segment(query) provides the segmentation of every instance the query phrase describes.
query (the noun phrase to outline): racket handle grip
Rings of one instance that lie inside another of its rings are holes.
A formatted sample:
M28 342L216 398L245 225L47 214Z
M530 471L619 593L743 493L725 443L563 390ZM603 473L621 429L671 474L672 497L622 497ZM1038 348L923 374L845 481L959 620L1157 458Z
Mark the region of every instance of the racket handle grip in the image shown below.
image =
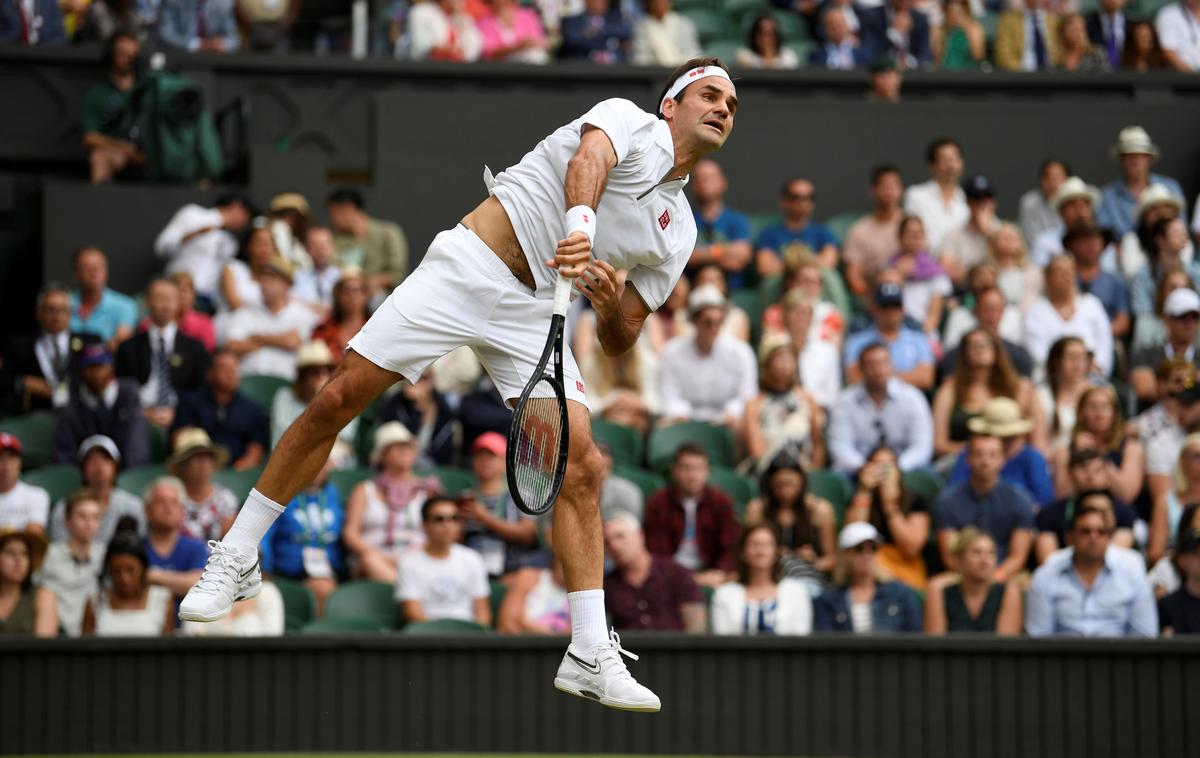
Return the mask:
M565 316L569 307L572 288L572 280L560 275L556 280L553 308L553 315Z

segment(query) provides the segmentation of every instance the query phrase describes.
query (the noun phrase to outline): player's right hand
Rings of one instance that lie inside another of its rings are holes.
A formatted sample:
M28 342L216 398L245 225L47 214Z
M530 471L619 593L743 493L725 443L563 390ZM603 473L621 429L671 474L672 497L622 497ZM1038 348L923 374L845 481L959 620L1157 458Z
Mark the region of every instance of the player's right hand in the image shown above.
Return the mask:
M591 242L585 233L578 231L572 233L565 239L558 242L555 254L555 258L547 262L550 267L558 270L561 275L567 278L576 278L586 270L591 258Z

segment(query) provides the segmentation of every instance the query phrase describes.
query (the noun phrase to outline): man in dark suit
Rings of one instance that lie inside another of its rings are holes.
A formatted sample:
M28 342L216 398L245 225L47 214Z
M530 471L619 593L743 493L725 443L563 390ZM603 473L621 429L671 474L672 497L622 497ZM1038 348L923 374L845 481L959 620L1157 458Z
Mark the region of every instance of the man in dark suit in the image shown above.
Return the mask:
M67 43L62 14L57 0L33 0L31 6L27 6L22 0L6 0L0 3L0 44L19 44L31 46L61 45Z
M1120 67L1121 57L1124 44L1126 19L1123 10L1127 0L1100 0L1099 8L1088 13L1085 18L1089 40L1097 48L1105 52L1111 66L1115 69Z
M150 324L119 346L116 358L116 374L120 377L134 379L140 386L140 398L147 419L153 424L165 428L171 425L180 393L203 386L209 356L201 342L178 331L176 320L179 310L180 295L177 284L167 279L155 279L147 288L146 303Z
M585 0L583 13L562 19L560 26L562 41L558 56L564 59L586 60L596 63L608 64L624 62L632 32L631 25L619 9L613 9L609 0Z
M932 62L932 52L929 23L925 15L913 9L914 0L889 0L886 4L874 8L862 9L859 14L861 44L866 50L869 59L889 53L905 68L917 67Z
M811 52L809 58L810 65L835 70L850 70L866 67L870 61L867 52L851 33L846 17L840 8L832 7L827 9L821 14L822 44Z
M37 298L36 315L40 331L36 334L15 337L7 347L0 362L0 405L12 413L57 409L66 405L74 387L78 385L77 357L83 348L101 341L95 334L69 332L70 314L69 291L60 285L51 284L44 288Z
M122 465L128 467L138 466L149 462L150 454L145 420L139 400L137 384L129 380L117 380L113 370L111 353L103 343L84 347L79 356L80 386L68 405L59 415L54 434L54 462L59 463L73 463L77 461L80 443L90 436L100 434L113 439L120 453Z

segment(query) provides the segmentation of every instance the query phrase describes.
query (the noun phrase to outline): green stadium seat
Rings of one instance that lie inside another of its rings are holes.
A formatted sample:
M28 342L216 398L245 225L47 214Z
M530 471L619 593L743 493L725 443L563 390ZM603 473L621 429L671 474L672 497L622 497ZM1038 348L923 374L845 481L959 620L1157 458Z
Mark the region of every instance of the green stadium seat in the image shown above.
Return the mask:
M239 390L263 407L264 411L269 414L273 403L273 399L278 389L289 384L287 380L279 377L268 375L246 375L241 377Z
M53 459L53 441L56 418L52 413L35 413L27 415L3 419L0 423L0 431L12 434L21 442L23 468L27 470L50 464Z
M751 328L753 343L757 344L760 335L763 306L756 289L737 289L730 292L730 299L733 304L746 312Z
M327 618L306 623L300 630L300 635L311 636L332 636L366 634L378 634L390 631L388 627L379 625L375 621L349 618L333 619Z
M917 469L903 473L902 479L904 488L923 497L931 511L940 491L946 485L942 477L932 471Z
M732 17L737 20L739 27L748 31L749 25L762 14L769 14L773 12L769 0L725 0L725 10Z
M643 441L636 429L622 425L613 423L594 416L591 420L592 435L595 440L604 443L609 449L613 457L614 463L618 463L636 466L641 464L644 453L644 446Z
M756 489L754 481L748 477L740 474L729 468L713 465L710 469L709 484L725 492L733 499L740 518L744 513L746 504L755 497Z
M330 476L330 480L338 490L344 507L353 488L361 482L371 478L376 474L376 469L368 467L353 468L333 471Z
M728 428L701 422L684 422L652 431L649 438L648 449L650 468L663 473L669 469L676 449L685 442L691 442L702 446L708 453L711 465L731 467L734 463L734 443L732 435Z
M797 13L781 9L768 9L777 21L781 37L786 45L796 41L811 40L812 36L807 21ZM750 28L759 14L752 9L748 9L732 15L738 15L738 27L743 38L748 37Z
M256 483L262 472L262 466L239 471L229 468L216 472L213 478L215 482L231 490L240 499L244 500Z
M313 620L316 604L314 596L303 583L283 578L276 578L272 577L271 581L279 591L284 601L285 617L285 628L287 633L292 634L300 632L304 626Z
M850 227L865 214L862 212L851 212L838 214L827 219L825 223L836 236L840 244L844 244L846 234Z
M837 517L837 522L840 526L843 520L844 514L853 493L850 482L842 475L831 470L808 470L807 475L807 486L809 492L830 502Z
M415 622L407 625L402 632L406 635L422 635L427 636L440 635L489 634L491 630L477 623L455 619L436 619L427 621Z
M666 486L667 482L665 478L655 473L631 466L614 464L614 474L628 480L639 487L647 501L657 491Z
M733 24L727 15L719 9L700 7L679 10L680 14L691 20L695 27L702 45L727 37L733 29Z
M150 461L154 463L165 463L171 451L171 446L168 431L161 427L151 424L147 424L147 437L150 453Z
M465 491L474 489L476 482L474 475L470 471L454 467L436 467L432 473L439 481L445 494L453 496Z
M80 472L77 466L65 464L58 464L41 467L35 470L23 473L21 478L26 484L41 487L49 493L51 504L55 503L81 487L82 483Z
M149 464L125 470L118 475L117 486L122 489L141 498L147 486L156 479L167 475L165 467L160 464Z
M325 619L354 620L371 623L386 629L399 628L403 623L403 617L399 605L394 598L394 587L389 583L367 580L357 580L340 585L326 601Z
M493 578L489 583L490 585L490 604L492 615L492 627L496 628L498 624L498 619L500 607L507 592L508 587L502 582Z
M736 57L737 50L744 45L741 40L733 38L724 38L714 40L704 45L704 51L706 55L718 57L728 65L732 66Z

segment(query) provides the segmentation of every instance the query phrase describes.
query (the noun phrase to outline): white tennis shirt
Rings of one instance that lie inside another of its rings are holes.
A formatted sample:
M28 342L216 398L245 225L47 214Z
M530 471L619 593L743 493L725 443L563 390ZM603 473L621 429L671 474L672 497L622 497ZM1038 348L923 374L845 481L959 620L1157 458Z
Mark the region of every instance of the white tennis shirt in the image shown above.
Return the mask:
M564 219L567 208L564 187L568 162L579 148L584 124L599 128L608 136L616 152L617 164L610 172L597 212L597 228L592 257L629 272L628 277L647 306L654 311L664 303L682 273L694 247L697 231L690 205L683 190L688 178L662 182L674 165L674 145L667 122L643 110L627 99L611 99L599 103L577 120L556 130L513 166L498 174L491 189L507 212L534 276L538 297L552 297L557 273L545 263L553 258L557 242L567 236Z

